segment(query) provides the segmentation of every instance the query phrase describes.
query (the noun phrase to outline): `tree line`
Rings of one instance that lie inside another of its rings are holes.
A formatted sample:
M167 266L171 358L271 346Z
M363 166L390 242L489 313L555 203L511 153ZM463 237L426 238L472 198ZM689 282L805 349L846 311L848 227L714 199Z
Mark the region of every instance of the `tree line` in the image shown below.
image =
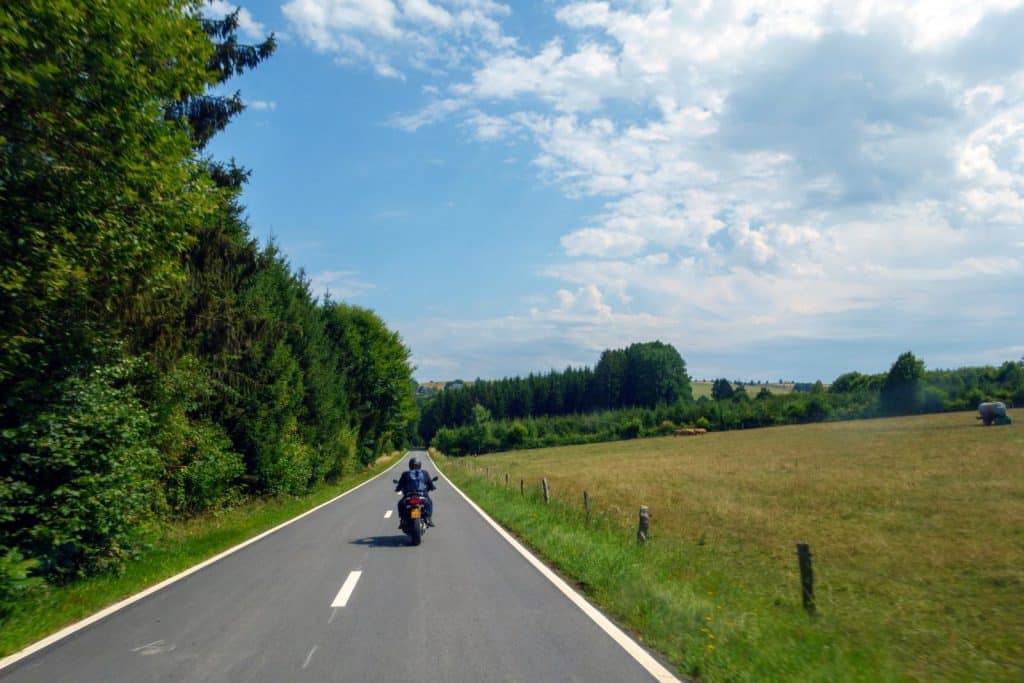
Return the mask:
M648 407L692 399L692 389L684 360L672 345L656 341L632 344L626 348L603 351L595 367L567 368L563 371L488 381L481 380L448 388L427 401L421 408L419 434L428 444L440 428L468 425L476 420L475 406L482 406L491 418L499 420L578 414L631 407Z
M190 515L252 495L301 493L353 470L409 440L416 413L409 349L372 311L313 295L305 273L292 267L274 244L261 246L252 238L239 197L249 171L208 157L205 144L245 107L239 95L214 95L229 78L256 67L275 51L273 35L255 46L237 40L238 12L217 21L203 18L199 0L84 2L72 0L22 0L0 11L0 223L0 545L0 614L33 575L54 583L119 567L158 521Z
M923 362L908 351L900 355L887 372L872 374L853 372L842 374L827 388L820 382L807 385L807 390L778 395L763 386L752 396L745 387L720 378L713 382L712 398L684 396L648 405L586 411L508 416L493 412L485 403L464 404L473 394L467 388L442 392L423 408L423 416L443 414L435 405L460 405L466 413L454 413L453 420L433 430L429 443L443 452L454 456L495 451L577 444L671 434L681 427L696 427L717 431L839 420L975 409L983 401L1000 400L1016 406L1024 405L1024 360L993 366L927 371ZM502 383L485 383L479 395L487 395L488 386ZM559 377L560 372L543 377Z

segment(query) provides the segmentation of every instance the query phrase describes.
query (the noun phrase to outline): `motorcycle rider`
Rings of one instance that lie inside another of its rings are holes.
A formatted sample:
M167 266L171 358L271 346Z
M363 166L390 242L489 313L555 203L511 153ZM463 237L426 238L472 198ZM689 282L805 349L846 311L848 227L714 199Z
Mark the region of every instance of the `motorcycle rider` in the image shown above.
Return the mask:
M433 504L428 492L437 489L430 474L423 470L420 460L416 457L412 457L408 462L409 470L402 473L395 490L396 492L409 493L418 493L426 499L425 521L428 527L434 527L432 519ZM398 504L399 519L405 519L404 498Z

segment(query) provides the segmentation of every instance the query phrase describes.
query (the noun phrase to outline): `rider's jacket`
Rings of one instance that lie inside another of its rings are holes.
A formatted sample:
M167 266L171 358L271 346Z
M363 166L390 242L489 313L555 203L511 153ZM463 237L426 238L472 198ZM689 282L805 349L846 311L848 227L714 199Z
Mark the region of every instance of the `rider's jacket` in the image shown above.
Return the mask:
M405 493L419 493L423 494L436 489L431 477L426 471L421 469L417 470L410 470L403 472L395 490Z

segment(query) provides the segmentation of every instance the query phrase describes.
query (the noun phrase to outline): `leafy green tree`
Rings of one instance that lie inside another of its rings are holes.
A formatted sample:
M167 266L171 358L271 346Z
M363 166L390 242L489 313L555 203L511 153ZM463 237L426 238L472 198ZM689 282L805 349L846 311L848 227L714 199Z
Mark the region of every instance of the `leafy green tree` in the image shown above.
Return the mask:
M880 399L882 412L888 415L903 415L919 412L921 400L921 381L924 375L924 363L916 358L912 353L908 351L900 355L891 367L883 385L881 389Z
M412 367L409 363L410 352L397 333L388 329L380 318L370 310L346 304L327 302L323 311L328 337L338 351L336 372L343 376L348 398L348 412L353 427L359 435L360 458L367 463L408 433L408 425L417 415L414 393L412 389ZM458 396L462 391L441 392Z
M179 276L177 256L189 245L190 227L211 210L213 197L192 156L188 135L161 116L163 105L183 94L201 94L212 81L205 67L212 51L192 3L182 1L81 3L70 0L27 0L6 4L0 18L0 89L4 98L0 111L0 282L0 380L5 394L60 371L108 329L112 318L127 324L144 313L155 293L166 291Z
M636 418L632 418L624 421L618 426L618 434L620 438L625 440L632 439L639 437L641 433L643 425L641 420Z
M159 484L164 471L157 448L159 427L144 393L146 371L133 353L160 341L155 320L165 320L184 277L181 262L199 226L217 211L221 197L193 152L187 130L163 117L165 103L205 92L215 81L206 68L213 48L201 25L197 3L176 0L85 3L65 0L6 3L0 14L0 269L0 465L0 529L51 578L66 578L117 566L132 551L139 532L161 504Z
M711 393L712 398L717 401L726 400L732 398L735 392L732 384L728 379L720 378L713 381Z
M849 393L860 387L865 376L858 372L849 372L839 376L834 380L829 388L829 392L834 394Z
M626 348L626 373L623 393L617 406L638 406L653 407L661 403L673 403L679 400L692 400L692 390L685 363L676 349L672 346L658 341L633 344Z
M512 423L505 432L500 442L502 447L506 449L515 449L523 447L526 444L529 437L529 430L526 425L517 420Z
M159 455L152 442L153 423L130 382L139 364L128 359L116 358L65 380L58 385L59 398L49 409L16 428L0 432L2 465L10 488L0 500L0 529L5 537L41 561L41 570L49 577L61 580L118 566L136 546L142 532L158 510Z
M472 451L476 453L486 452L496 446L496 442L493 442L491 433L492 427L492 420L490 412L483 406L478 404L473 407L473 420L469 433Z

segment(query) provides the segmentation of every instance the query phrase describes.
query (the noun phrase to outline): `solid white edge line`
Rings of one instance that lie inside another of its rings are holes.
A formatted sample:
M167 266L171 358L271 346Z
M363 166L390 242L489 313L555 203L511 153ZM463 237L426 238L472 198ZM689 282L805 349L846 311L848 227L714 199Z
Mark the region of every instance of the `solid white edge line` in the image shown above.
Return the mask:
M500 535L532 565L600 628L631 656L660 683L683 683L644 649L546 565L521 544L485 512L460 489L439 469L435 463L435 468L445 480Z
M341 607L345 607L361 576L362 571L357 570L353 570L346 579L331 604L331 608Z
M183 579L254 543L331 504L343 497L376 480L402 462L404 455L392 465L369 479L325 502L245 541L146 589L105 608L38 641L17 652L0 659L0 671L9 666L99 621L112 614L161 590L166 587Z

